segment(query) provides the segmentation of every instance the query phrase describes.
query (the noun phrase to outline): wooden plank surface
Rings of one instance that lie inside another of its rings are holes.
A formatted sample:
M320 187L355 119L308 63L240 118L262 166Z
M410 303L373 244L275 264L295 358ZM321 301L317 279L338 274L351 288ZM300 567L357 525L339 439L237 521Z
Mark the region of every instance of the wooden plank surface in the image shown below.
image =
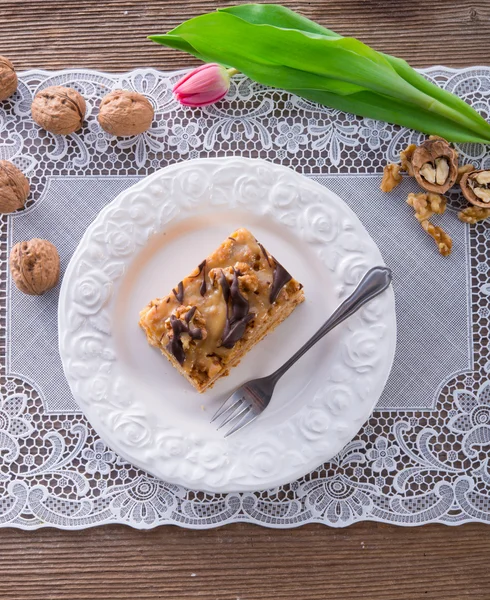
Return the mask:
M0 529L0 599L5 600L181 599L236 600L351 600L460 600L467 598L482 600L490 599L490 530L481 524L459 527L429 526L410 529L367 523L338 531L314 524L293 530L269 530L249 525L234 525L208 531L189 531L166 526L150 532L138 532L122 526L111 526L76 532L64 532L50 529L33 532ZM222 2L167 0L0 0L0 53L13 59L18 69L39 68L53 69L85 66L118 72L145 65L167 70L194 64L191 57L157 47L145 39L146 35L170 29L184 19L209 10ZM415 66L442 64L452 66L490 63L490 0L443 0L402 2L394 0L305 1L284 3L344 35L353 35L383 51L404 57Z
M488 530L475 524L453 529L436 525L407 529L374 524L359 524L343 531L310 525L296 530L269 530L249 525L233 525L218 529L198 532L167 527L148 532L135 532L121 526L110 526L71 533L49 530L30 533L15 531L1 531L0 592L1 600L137 600L149 599L182 600L186 599L223 600L461 600L466 599L487 600L490 596L490 573L488 566L490 544Z
M13 58L18 68L23 69L34 67L53 69L67 67L89 67L117 71L143 66L150 66L165 70L194 64L195 60L181 53L161 48L146 39L147 35L167 31L188 18L235 2L195 0L0 0L0 52ZM288 6L342 34L355 36L379 50L402 56L416 66L443 64L447 66L462 66L474 64L489 64L488 41L490 37L490 0L433 0L429 2L422 0L311 0L302 2L283 2Z

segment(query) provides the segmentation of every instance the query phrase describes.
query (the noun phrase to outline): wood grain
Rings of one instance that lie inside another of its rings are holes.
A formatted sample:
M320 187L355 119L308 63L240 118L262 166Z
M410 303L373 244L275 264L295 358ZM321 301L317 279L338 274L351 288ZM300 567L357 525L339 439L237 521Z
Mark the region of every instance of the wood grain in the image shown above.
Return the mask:
M217 6L224 6L237 3L206 0L150 0L146 1L124 0L0 0L0 53L11 57L19 69L37 67L55 69L66 67L90 67L115 71L120 71L142 66L151 66L164 70L195 64L195 59L184 54L159 47L145 38L148 34L166 32L187 18L212 10ZM352 35L382 51L401 56L416 66L439 64L450 66L462 66L474 64L489 64L488 40L490 36L490 1L418 0L403 1L397 0L312 0L308 2L282 2L288 6L344 35Z
M126 600L163 598L167 600L201 599L208 600L338 600L342 599L383 600L461 600L465 598L484 600L489 599L490 575L487 564L490 550L490 535L479 526L469 525L454 530L441 526L406 529L374 524L360 524L345 530L328 529L320 525L311 525L295 530L268 530L253 526L237 525L201 532L168 527L148 532L131 531L121 526L112 526L72 533L48 530L31 533L15 531L3 532L0 562L0 597L4 600L75 600L111 599Z
M317 524L293 530L269 530L249 525L234 525L208 531L190 531L168 526L149 532L138 532L119 525L76 532L66 532L49 529L30 533L13 530L0 530L0 599L5 600L137 600L163 598L167 600L201 599L210 600L358 600L457 600L490 598L490 534L485 526L403 528L367 523L336 531ZM84 67L122 71L145 65L167 70L195 64L191 57L159 47L146 40L147 34L167 31L183 20L228 3L204 1L160 0L0 0L0 53L11 58L18 69ZM453 66L490 63L490 1L414 0L407 2L380 0L313 0L283 3L345 35L353 35L380 50L404 57L415 66L438 64Z

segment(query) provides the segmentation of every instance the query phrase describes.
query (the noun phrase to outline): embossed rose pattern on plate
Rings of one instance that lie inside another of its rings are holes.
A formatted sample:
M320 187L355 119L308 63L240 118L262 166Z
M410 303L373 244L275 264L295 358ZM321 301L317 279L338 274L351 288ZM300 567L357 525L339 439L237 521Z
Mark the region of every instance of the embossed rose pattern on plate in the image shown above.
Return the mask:
M60 351L65 373L74 396L92 424L109 446L134 463L164 480L217 492L256 489L284 484L330 458L352 437L367 418L383 389L393 361L396 337L393 291L388 289L377 301L383 306L376 324L359 313L341 329L337 351L325 357L320 368L322 372L301 395L289 401L297 407L289 417L262 428L257 426L225 440L207 421L192 427L190 420L200 403L209 405L211 391L190 405L186 428L177 423L172 406L184 401L177 394L166 391L165 380L156 392L160 397L171 396L166 405L162 399L156 414L147 403L149 390L142 390L137 377L130 376L125 362L121 360L113 324L118 286L134 259L133 255L144 248L154 232L166 232L173 223L166 218L148 225L146 216L156 204L161 215L174 214L173 221L185 223L188 218L212 213L215 220L222 221L222 211L238 208L256 217L267 216L295 235L295 252L305 252L304 245L320 258L337 253L337 265L322 264L333 290L337 290L337 301L349 293L368 269L383 262L378 249L355 215L335 194L289 169L259 160L232 157L217 159L200 159L174 165L155 173L121 194L101 212L86 232L66 271L60 295L59 312ZM350 392L350 403L337 402L333 413L328 403L314 401L319 390L327 397L339 373L344 373L343 382ZM86 353L82 366L79 357L80 346L89 344L92 333L94 349L99 346L101 334L110 360L104 359L101 352ZM341 241L345 232L356 239L355 250ZM288 337L277 337L277 347L288 346ZM318 279L316 286L327 285L322 279ZM310 394L311 403L302 399ZM296 379L303 377L298 370Z

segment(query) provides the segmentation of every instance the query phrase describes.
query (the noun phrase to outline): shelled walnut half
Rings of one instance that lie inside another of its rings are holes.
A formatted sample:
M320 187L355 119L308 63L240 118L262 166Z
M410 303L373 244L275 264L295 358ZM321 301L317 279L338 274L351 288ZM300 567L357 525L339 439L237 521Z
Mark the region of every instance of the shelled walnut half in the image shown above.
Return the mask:
M452 245L452 241L449 235L443 230L439 227L432 224L429 220L421 221L422 228L433 238L437 245L439 251L442 256L447 256L451 253Z
M446 208L446 197L433 193L419 193L418 194L410 193L407 198L407 203L414 209L416 218L421 222L428 219L435 214L443 214Z
M430 192L440 193L444 193L454 185L458 176L458 156L456 152L447 141L441 138L435 137L429 139L424 142L414 150L411 160L414 176L420 186Z
M470 224L475 224L486 219L490 218L490 208L484 208L476 206L469 206L458 213L458 217L460 221Z
M431 223L429 219L435 214L444 214L446 207L446 201L445 197L434 193L420 193L416 194L412 193L407 196L407 203L415 210L415 216L420 223L422 227L435 241L438 247L439 252L444 256L449 256L452 246L452 241L449 235L445 231Z
M490 208L490 170L472 170L474 171L464 174L460 183L463 194L468 201L476 206L484 208Z
M400 172L401 166L397 164L389 163L384 168L383 177L380 186L381 191L386 193L391 191L397 186L401 183L402 179Z

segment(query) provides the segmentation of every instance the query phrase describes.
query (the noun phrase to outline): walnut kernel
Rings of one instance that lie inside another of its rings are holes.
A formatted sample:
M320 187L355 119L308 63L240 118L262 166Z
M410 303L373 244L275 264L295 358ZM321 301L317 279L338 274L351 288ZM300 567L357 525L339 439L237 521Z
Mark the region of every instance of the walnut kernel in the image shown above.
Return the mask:
M402 176L400 175L401 165L390 163L392 164L388 164L384 167L383 176L380 186L381 191L386 192L391 192L394 188L400 184L402 180Z
M430 218L434 214L443 214L446 208L446 197L430 192L428 193L410 193L407 198L407 203L414 208L416 218L421 222Z
M74 89L61 86L52 86L42 90L36 94L32 104L32 117L35 122L45 130L55 134L68 135L81 129L85 115L86 109L86 104L84 98Z
M10 162L5 160L0 160L0 213L10 213L23 207L29 195L29 182L22 172L14 165Z
M51 242L42 239L34 238L34 239L17 243L12 249L10 255L10 268L13 280L18 289L26 294L33 295L41 295L50 289L56 286L59 280L60 268L60 259L56 248Z
M452 241L449 235L443 230L441 228L434 225L428 220L421 221L422 228L434 239L438 247L439 252L443 256L447 256L451 253L452 245Z
M234 265L234 270L240 273L238 277L240 291L246 291L255 292L258 288L258 284L259 286L257 275L248 263L238 262Z
M189 305L181 305L172 311L172 314L183 323L193 329L198 329L201 331L201 335L200 339L202 340L206 339L207 335L206 322L202 315L198 309ZM190 334L183 332L180 336L184 350L188 350L193 340ZM173 331L170 318L165 321L164 325L169 339L173 339ZM194 313L191 319L188 320L187 314L194 308Z
M460 221L471 224L474 224L485 219L490 218L490 208L484 208L476 206L469 206L458 213L458 217Z
M134 91L120 90L115 90L103 98L100 105L98 120L102 128L109 133L116 136L133 136L148 130L151 125L154 115L154 110L148 99L144 96Z
M7 99L14 94L17 89L18 83L18 79L11 61L0 55L0 102Z

